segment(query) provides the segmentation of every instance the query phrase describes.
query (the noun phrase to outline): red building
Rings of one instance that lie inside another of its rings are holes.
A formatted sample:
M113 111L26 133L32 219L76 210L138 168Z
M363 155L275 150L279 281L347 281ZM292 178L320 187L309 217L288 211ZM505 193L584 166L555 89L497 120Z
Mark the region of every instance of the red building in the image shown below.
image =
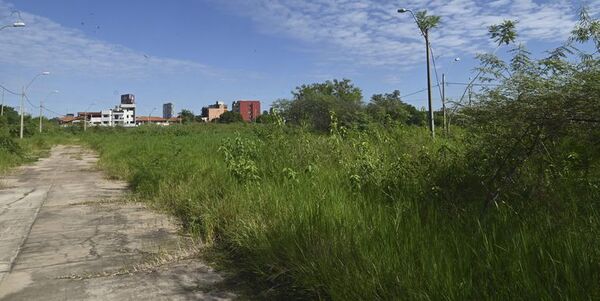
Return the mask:
M233 102L232 107L232 111L239 113L244 121L248 122L255 121L261 114L260 101L256 100L239 100Z

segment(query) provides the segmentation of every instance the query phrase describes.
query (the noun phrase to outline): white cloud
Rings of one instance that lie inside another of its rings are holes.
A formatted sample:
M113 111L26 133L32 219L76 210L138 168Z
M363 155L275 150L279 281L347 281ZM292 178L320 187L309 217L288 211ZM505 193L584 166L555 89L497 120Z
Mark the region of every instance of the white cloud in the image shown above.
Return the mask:
M115 77L140 78L150 74L155 75L181 73L189 73L208 76L221 77L226 77L223 71L195 62L170 58L154 57L121 45L113 44L89 37L79 30L65 27L47 18L21 11L20 15L26 24L26 28L8 28L2 31L0 35L0 64L15 65L37 69L60 70L64 72ZM11 14L14 9L12 5L0 0L0 20L5 23L10 23L18 17Z
M401 15L396 12L399 7L397 1L386 0L232 0L224 4L227 8L254 20L262 32L269 34L282 34L304 41L321 49L328 59L338 61L349 61L370 66L381 66L408 67L422 62L423 41L410 15ZM432 0L428 1L408 0L402 4L417 11L426 7L429 12L443 17L440 27L432 31L431 36L432 45L436 53L448 57L479 52L488 51L492 46L487 34L487 27L506 19L518 20L519 42L538 41L564 41L575 24L580 4L563 0L559 0L543 3L530 0L507 0L485 1L463 0ZM592 11L600 6L596 4L591 7Z

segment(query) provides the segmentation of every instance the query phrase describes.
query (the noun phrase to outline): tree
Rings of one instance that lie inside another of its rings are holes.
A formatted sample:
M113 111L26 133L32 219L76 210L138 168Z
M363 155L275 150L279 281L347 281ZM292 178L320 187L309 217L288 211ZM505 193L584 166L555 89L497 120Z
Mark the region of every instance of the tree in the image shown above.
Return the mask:
M217 119L219 123L230 123L243 122L243 119L240 113L235 112L231 111L226 111Z
M496 51L503 45L508 45L515 42L517 36L516 27L517 21L505 20L502 23L489 26L488 29L488 33L491 39L497 43L495 50L490 54L478 54L477 57L482 62L481 66L476 69L478 73L470 80L457 103L455 101L455 105L448 120L448 125L449 127L453 115L462 107L464 106L464 100L467 93L472 87L475 81L479 80L482 74L492 74L505 67L505 63L495 56ZM490 78L483 78L484 81L490 81Z
M423 10L416 13L415 16L416 22L418 27L424 35L428 35L427 34L429 30L438 26L441 19L441 17L439 16L431 15L427 15L427 11Z
M269 112L265 110L261 115L257 117L255 121L256 123L271 124L276 122L279 117L277 114L277 113L270 114Z
M194 113L191 110L183 109L180 114L180 118L182 119L182 122L186 124L194 122L195 118L195 117Z
M350 80L346 79L339 81L334 79L333 81L327 81L323 83L317 83L298 87L292 93L294 98L289 102L282 102L285 109L283 115L289 121L296 124L307 123L314 129L318 131L329 131L332 113L336 115L341 125L348 126L356 122L361 122L364 116L361 115L362 107L362 94L361 90L353 85Z
M429 115L428 113L429 128L433 139L435 136L435 128L433 107L432 92L431 80L430 67L430 53L431 49L429 39L429 30L435 27L439 24L440 18L439 16L427 15L427 11L418 11L415 17L417 24L422 33L425 40L426 50L427 83L428 97L428 107Z
M370 117L375 121L385 124L392 122L398 122L406 124L422 125L426 117L422 112L418 110L413 106L403 102L400 97L400 91L396 90L391 93L372 95L371 102L367 105L366 110Z
M515 29L517 21L508 20L504 20L501 24L492 25L488 27L488 31L491 39L497 43L498 47L503 44L507 45L514 42L517 36L516 30Z
M0 116L0 135L15 136L19 134L18 127L20 121L19 117L19 113L13 108L8 106L4 106L4 112L3 116Z
M286 112L289 112L292 102L292 100L286 99L278 99L274 101L271 106L271 111L275 112L279 112L277 113L282 114Z
M598 100L600 93L600 61L597 52L587 53L575 47L571 42L595 42L592 35L580 35L581 29L595 23L584 16L574 31L574 35L565 45L551 51L548 57L536 60L524 46L518 45L511 50L512 58L506 62L494 56L482 56L481 80L492 81L499 85L483 89L473 106L461 109L469 135L476 141L467 155L474 166L470 167L486 180L480 182L482 191L486 191L484 209L491 208L491 204L517 200L529 195L544 195L543 199L554 206L561 202L561 189L567 191L576 186L578 199L591 201L597 193L597 188L591 179L599 176L592 173L593 167L600 163L600 107ZM490 27L490 37L499 43L508 39L500 37L497 33L510 37L515 35L498 27ZM569 53L579 53L579 60L569 57Z

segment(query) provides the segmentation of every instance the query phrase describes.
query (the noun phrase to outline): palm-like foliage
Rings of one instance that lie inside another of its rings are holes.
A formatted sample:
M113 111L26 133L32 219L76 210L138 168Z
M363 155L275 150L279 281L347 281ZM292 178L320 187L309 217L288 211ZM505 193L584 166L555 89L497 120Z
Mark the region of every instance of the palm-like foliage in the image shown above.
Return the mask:
M503 44L507 45L514 42L517 36L515 29L517 21L508 20L504 20L501 24L497 24L489 26L488 29L491 39L498 43L498 47Z
M439 16L431 15L427 15L427 10L422 10L424 11L418 11L415 15L415 17L417 25L423 34L425 35L429 30L438 26L440 22L441 17Z

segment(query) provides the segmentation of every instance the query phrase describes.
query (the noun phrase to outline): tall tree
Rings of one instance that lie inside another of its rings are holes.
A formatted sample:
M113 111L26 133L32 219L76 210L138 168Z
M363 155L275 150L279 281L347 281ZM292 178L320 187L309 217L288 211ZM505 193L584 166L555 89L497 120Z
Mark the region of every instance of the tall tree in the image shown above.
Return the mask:
M194 113L190 110L186 109L183 109L180 114L180 118L182 118L182 122L186 124L194 122L195 118L195 117Z
M220 123L230 123L243 122L243 119L240 113L235 112L231 111L227 111L225 112L216 120Z
M441 18L440 16L432 15L428 15L426 10L422 10L424 11L418 11L415 15L415 17L417 25L421 31L424 35L428 33L429 30L438 26L440 22Z
M413 106L402 101L400 95L400 91L396 90L391 93L373 95L369 104L367 105L366 110L369 115L374 120L381 123L388 124L391 122L398 122L407 124L422 125L426 118L425 114L417 109Z
M284 115L290 122L298 124L307 123L315 129L319 131L328 131L330 126L332 113L336 115L342 125L349 126L354 122L361 120L362 100L362 93L360 89L352 84L350 80L346 79L340 81L336 80L300 86L296 90L292 92L293 98L289 104Z

